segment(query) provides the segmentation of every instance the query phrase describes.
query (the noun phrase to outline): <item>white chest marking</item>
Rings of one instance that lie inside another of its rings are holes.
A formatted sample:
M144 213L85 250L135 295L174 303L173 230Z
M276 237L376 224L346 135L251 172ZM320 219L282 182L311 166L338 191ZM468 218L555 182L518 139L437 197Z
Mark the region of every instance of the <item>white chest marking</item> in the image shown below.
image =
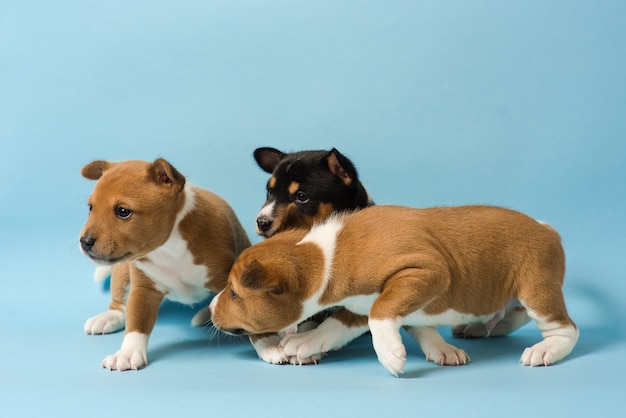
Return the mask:
M324 258L324 269L322 281L319 288L312 297L305 301L303 305L303 316L302 320L306 319L325 308L319 304L319 300L326 289L332 273L332 266L336 244L337 235L342 228L343 224L341 216L331 216L328 220L321 224L314 226L311 230L297 245L308 243L316 244L322 251Z
M194 190L192 186L185 185L185 203L183 208L177 216L173 230L167 241L161 246L147 255L144 261L135 260L134 264L156 283L157 289L165 294L168 299L188 304L198 303L207 297L211 292L205 286L209 276L209 269L204 265L198 265L194 263L194 256L189 250L187 241L183 239L178 228L180 221L194 208Z

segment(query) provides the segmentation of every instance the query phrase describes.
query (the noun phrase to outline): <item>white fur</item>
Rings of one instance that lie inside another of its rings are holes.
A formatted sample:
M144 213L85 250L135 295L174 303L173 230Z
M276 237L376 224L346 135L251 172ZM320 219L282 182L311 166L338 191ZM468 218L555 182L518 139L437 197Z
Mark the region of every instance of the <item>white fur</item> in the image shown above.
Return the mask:
M185 188L185 205L178 215L170 237L163 245L156 249L140 260L134 261L135 265L156 283L156 288L163 293L171 300L187 304L193 304L206 299L211 292L204 287L208 279L209 271L205 265L198 265L194 263L194 256L189 250L187 241L181 235L178 226L181 221L194 207L194 188L187 184Z
M278 334L271 334L255 341L252 344L256 351L259 358L264 361L271 364L282 364L288 362L288 358L284 354L279 345L281 338Z
M340 304L347 309L352 312L360 315L369 316L370 310L374 302L380 294L378 293L374 293L369 295L362 295L352 296L345 299Z
M98 266L95 268L94 275L94 281L97 282L101 282L107 279L111 275L112 271L112 266ZM82 247L81 250L82 252Z
M125 334L121 348L115 354L107 356L103 361L101 366L110 370L118 370L122 371L129 370L138 370L147 365L147 351L149 335L136 332L130 332Z
M452 325L477 322L486 323L494 318L494 314L498 316L499 312L487 315L476 316L476 315L460 313L454 310L450 309L440 314L434 315L427 314L421 309L408 315L402 319L403 325L416 326L435 326Z
M272 202L262 207L260 211L257 216L257 219L262 216L272 219L274 218L273 214L275 209L275 202ZM259 229L258 224L255 223L256 232L260 235L263 234L263 233L264 232Z
M470 359L468 355L462 350L445 342L437 330L433 327L424 326L422 327L411 327L407 329L408 333L416 340L425 356L427 361L432 361L440 365L459 365L466 364Z
M403 372L404 367L406 360L406 350L402 342L399 330L402 321L401 318L393 319L384 319L380 320L369 318L369 325L372 336L372 341L374 348L380 362L390 373L397 377Z
M359 327L349 327L338 320L330 317L317 327L309 331L285 336L280 343L283 348L284 354L291 357L295 357L298 365L310 358L327 352L333 350L337 350L367 331L367 325Z
M529 366L547 366L561 360L571 353L579 338L579 330L573 326L564 326L558 323L549 321L545 318L539 316L527 307L528 315L536 321L544 339L531 347L525 349L521 356L520 363Z
M318 246L322 251L324 258L324 269L322 281L319 288L312 297L303 303L303 314L298 323L325 309L325 307L319 304L319 300L326 289L331 276L337 235L343 226L343 219L339 216L332 216L323 223L315 225L313 227L297 245L301 245L305 243L312 243Z
M98 314L88 319L84 325L84 333L93 335L112 333L120 330L125 327L125 313L120 310L112 309Z

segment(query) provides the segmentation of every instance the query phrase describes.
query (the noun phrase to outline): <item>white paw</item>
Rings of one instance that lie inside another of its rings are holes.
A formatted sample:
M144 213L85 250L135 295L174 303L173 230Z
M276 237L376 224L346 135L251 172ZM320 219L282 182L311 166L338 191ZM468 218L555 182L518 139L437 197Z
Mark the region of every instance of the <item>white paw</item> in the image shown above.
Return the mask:
M428 350L424 352L427 361L432 361L437 364L453 366L464 365L471 360L465 351L449 344L445 343L437 346L431 346Z
M288 357L291 364L303 365L304 364L315 364L331 349L337 349L333 346L333 342L324 338L324 335L320 335L319 329L316 329L302 333L291 334L284 337L280 343L283 353Z
M566 326L538 321L544 340L524 350L520 360L523 365L532 366L547 366L561 360L571 353L579 337L579 331L574 325Z
M437 364L442 365L463 365L470 361L470 358L465 351L447 343L445 341L434 327L411 327L406 330L419 343L420 347L425 355L427 361L432 361Z
M112 355L107 356L101 363L101 367L111 370L127 371L128 370L138 370L147 365L147 360L146 353L136 350L128 350L120 349L119 351Z
M313 364L317 365L320 360L327 354L324 353L319 353L307 357L289 356L288 359L288 363L292 364L293 365L306 365Z
M124 337L121 348L115 354L107 356L101 363L101 367L111 370L117 370L121 371L132 370L138 370L147 365L147 348L149 335L136 332L129 332Z
M280 344L283 350L284 354L288 356L292 364L316 364L328 351L337 350L344 346L349 342L366 331L367 327L348 327L338 320L333 317L328 318L317 327L304 332L300 330L305 327L299 327L298 334L291 334L284 337Z
M264 361L271 364L281 364L289 362L289 358L285 356L280 346L281 337L277 334L263 337L251 342L256 351L259 358Z
M119 310L108 310L88 319L84 325L84 332L87 334L103 334L112 333L120 330L125 327L125 313Z
M406 349L402 344L398 345L386 344L378 344L378 349L376 349L377 356L380 363L393 375L397 377L403 372L406 361Z
M403 372L406 361L406 350L401 340L401 336L399 330L400 321L386 320L374 320L370 318L369 323L372 336L372 340L379 362L393 375L397 377Z
M552 336L532 346L525 349L520 359L520 363L527 366L548 366L560 360L570 353L572 345L569 337Z

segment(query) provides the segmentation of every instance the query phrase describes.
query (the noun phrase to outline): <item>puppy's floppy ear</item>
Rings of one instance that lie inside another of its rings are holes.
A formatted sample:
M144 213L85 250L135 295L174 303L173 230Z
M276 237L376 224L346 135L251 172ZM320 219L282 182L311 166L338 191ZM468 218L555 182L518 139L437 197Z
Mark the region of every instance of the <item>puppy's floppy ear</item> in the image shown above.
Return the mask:
M334 147L328 154L326 158L329 170L343 182L347 186L351 185L357 178L357 174L356 169L353 164L336 149Z
M256 161L259 166L266 172L271 174L286 154L274 148L268 147L262 147L256 149L253 154Z
M160 158L155 160L152 164L149 169L151 175L153 179L157 184L166 185L176 185L182 188L186 182L186 178L164 159Z
M111 167L114 163L109 162L102 160L96 160L84 166L81 170L81 174L86 178L90 180L98 180L102 175L105 170Z
M282 283L273 276L264 265L255 259L246 265L240 276L240 282L242 286L254 290L261 290L265 289L277 295L283 294L286 290L286 285Z
M241 285L247 288L255 290L259 290L263 288L265 280L267 276L267 269L257 260L255 259L248 263L245 267L240 276Z

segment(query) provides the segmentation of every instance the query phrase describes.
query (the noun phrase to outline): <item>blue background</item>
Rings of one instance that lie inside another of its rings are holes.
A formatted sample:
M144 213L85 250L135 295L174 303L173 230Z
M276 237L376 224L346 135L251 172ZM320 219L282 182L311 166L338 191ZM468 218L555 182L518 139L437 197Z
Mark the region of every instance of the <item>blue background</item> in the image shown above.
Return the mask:
M626 336L624 327L626 175L626 4L622 1L454 1L208 1L66 1L0 0L0 360L0 415L5 416L278 416L618 416L623 412ZM118 349L123 334L93 337L82 334L83 320L107 307L109 294L91 280L93 267L77 248L77 236L87 216L86 201L94 184L80 177L79 169L92 159L168 159L193 182L217 192L231 203L255 243L254 218L264 199L265 174L253 163L252 152L257 146L274 146L286 151L336 147L356 163L363 181L377 202L416 206L485 203L515 208L554 225L561 233L569 261L564 292L571 315L581 328L581 340L568 360L549 368L524 368L517 363L522 350L541 338L533 323L504 339L453 342L467 350L474 361L465 367L440 367L425 362L416 344L404 336L410 354L403 379L393 378L379 365L367 335L311 367L274 366L258 361L250 344L187 325L195 310L165 303L150 342L148 367L140 372L109 372L98 367L101 359Z

